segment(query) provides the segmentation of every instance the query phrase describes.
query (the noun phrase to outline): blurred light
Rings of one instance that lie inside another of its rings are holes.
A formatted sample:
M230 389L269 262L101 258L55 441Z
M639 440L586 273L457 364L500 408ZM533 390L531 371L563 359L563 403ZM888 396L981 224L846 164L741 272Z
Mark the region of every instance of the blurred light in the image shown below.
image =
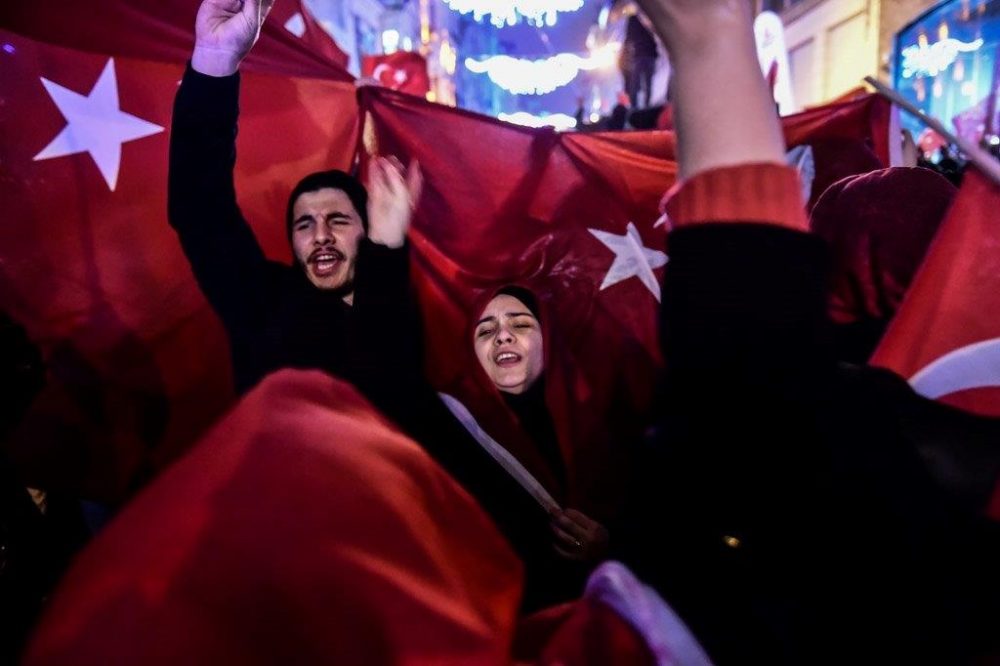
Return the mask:
M589 120L591 123L595 123L599 121L601 117L599 113L593 111L590 115Z
M974 82L970 81L966 81L961 87L961 93L965 96L969 97L973 97L976 92L976 88Z
M605 5L600 11L597 21L598 26L603 28L607 26L608 21L610 13L610 6Z
M389 54L398 50L401 38L399 31L392 29L388 29L382 32L381 39L383 51L384 53Z
M609 70L617 68L618 58L622 45L618 43L608 43L598 48L591 53L590 59L595 65L589 69L599 68Z
M13 45L9 43L5 43L3 46L3 51L9 54L11 54L15 53L16 49Z
M939 27L938 34L940 41L946 41L949 37L949 29L947 23L943 20Z
M953 80L958 81L963 81L965 74L965 68L964 61L958 60L955 64L953 75Z
M989 137L989 144L995 146L1000 145L1000 136L994 135Z
M925 33L921 32L918 38L918 45L921 49L928 48L929 44L927 37Z
M932 93L935 98L939 98L943 96L944 89L942 81L936 78L932 88Z
M558 54L549 58L536 60L520 59L505 55L492 56L481 61L468 58L464 61L466 68L477 74L486 73L491 81L505 90L515 94L546 94L571 82L583 70L588 71L606 66L608 62L615 63L605 46L591 56L584 57L571 53Z
M492 24L497 27L516 24L522 19L533 25L542 25L555 26L558 12L575 12L583 6L583 0L444 0L452 10L462 14L472 13L475 20L480 21L488 15Z
M522 111L510 114L500 113L498 117L500 120L523 126L536 128L545 127L552 127L558 130L566 130L576 128L576 119L566 114L558 113L538 116Z
M926 39L922 34L917 46L910 46L902 49L903 63L903 78L910 78L916 75L936 76L940 72L948 68L956 59L959 53L975 52L983 46L984 42L981 38L969 43L950 38L931 45L926 45Z
M447 74L454 75L457 64L457 52L451 45L449 41L442 41L439 52L439 62Z
M437 96L434 90L428 90L426 94L425 95L426 100L430 102L436 102L437 100Z

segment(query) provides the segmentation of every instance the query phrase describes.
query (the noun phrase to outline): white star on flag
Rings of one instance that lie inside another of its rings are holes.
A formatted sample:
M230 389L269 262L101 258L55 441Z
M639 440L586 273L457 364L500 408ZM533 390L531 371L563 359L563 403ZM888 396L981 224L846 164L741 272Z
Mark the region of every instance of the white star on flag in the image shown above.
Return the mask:
M84 96L41 77L42 83L67 122L62 131L39 153L34 157L35 161L55 158L85 152L89 153L111 190L115 190L120 168L122 143L161 133L165 129L120 110L117 83L113 59L110 59L88 96Z
M600 287L602 290L632 277L637 277L659 302L661 298L660 285L653 271L665 265L669 259L664 252L644 247L638 231L633 223L629 221L625 235L620 235L594 229L587 229L616 255Z
M305 20L301 13L297 12L284 23L284 29L300 39L306 32L306 25Z

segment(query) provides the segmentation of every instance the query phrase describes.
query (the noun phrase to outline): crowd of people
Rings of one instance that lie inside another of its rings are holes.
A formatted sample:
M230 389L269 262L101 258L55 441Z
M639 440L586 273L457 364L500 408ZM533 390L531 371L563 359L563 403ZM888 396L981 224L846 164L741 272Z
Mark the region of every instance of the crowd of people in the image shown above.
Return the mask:
M983 513L1000 477L1000 420L968 414L919 397L901 377L864 365L899 305L956 191L947 180L920 166L879 169L833 183L807 210L795 170L785 166L785 147L770 91L756 63L751 3L731 0L640 0L639 4L672 57L671 123L677 130L679 181L662 203L671 227L659 326L663 368L655 394L613 412L591 414L572 402L576 368L545 297L524 284L496 284L468 314L465 381L445 395L427 379L420 308L410 281L408 229L424 188L420 165L381 155L369 160L365 182L341 170L309 174L290 192L285 223L293 265L267 260L238 205L234 183L241 63L253 46L273 0L203 0L197 19L195 49L176 96L170 146L169 217L201 289L227 330L239 403L189 454L147 485L75 562L25 652L25 663L654 663L659 664L984 663L1000 654L1000 528ZM11 628L4 653L13 660L81 537L63 525L60 544L45 536L59 512L32 499L13 477L5 479L3 602ZM31 346L12 322L4 380L24 410L43 373ZM649 92L643 64L630 86Z

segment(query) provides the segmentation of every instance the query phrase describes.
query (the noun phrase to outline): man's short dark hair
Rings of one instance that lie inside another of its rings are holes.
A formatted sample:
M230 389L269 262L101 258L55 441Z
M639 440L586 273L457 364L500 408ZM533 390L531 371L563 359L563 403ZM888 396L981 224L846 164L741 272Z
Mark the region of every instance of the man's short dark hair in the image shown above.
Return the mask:
M343 191L349 199L360 217L364 229L367 234L368 228L367 203L368 197L366 189L357 178L345 172L338 170L329 170L312 173L300 180L291 193L288 200L286 211L286 232L290 244L291 242L294 204L301 195L327 188Z

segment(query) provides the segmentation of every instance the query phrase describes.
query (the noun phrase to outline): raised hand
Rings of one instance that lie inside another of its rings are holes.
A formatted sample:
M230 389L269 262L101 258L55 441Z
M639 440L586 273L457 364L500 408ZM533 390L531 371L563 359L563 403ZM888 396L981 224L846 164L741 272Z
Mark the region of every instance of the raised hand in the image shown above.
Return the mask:
M236 72L240 64L258 39L261 28L275 0L203 0L197 15L195 48L192 57L192 67L198 72L213 76L227 76Z
M566 509L552 515L551 526L555 540L555 550L566 559L583 562L595 562L603 557L607 550L609 539L608 531L603 525L574 509Z
M405 174L401 163L396 158L375 157L370 164L368 183L369 200L368 205L369 228L368 235L372 242L394 248L402 247L411 222L413 212L420 198L423 182L422 175L418 164L413 161Z
M715 168L754 163L784 164L784 143L772 95L760 69L752 27L754 14L751 0L637 0L669 52L671 61L671 90L678 144L679 177L686 179Z

